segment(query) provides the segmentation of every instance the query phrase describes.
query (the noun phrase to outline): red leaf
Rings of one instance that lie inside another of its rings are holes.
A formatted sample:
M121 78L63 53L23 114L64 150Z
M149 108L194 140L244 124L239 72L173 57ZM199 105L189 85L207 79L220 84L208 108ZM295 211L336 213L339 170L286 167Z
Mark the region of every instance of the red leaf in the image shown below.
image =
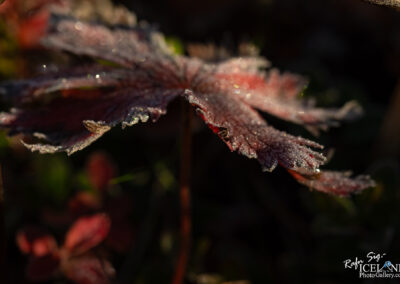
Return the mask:
M69 200L68 205L68 210L71 215L76 216L82 216L82 215L91 213L96 210L100 209L101 205L101 201L98 197L93 194L92 194L85 192L79 192L73 197Z
M234 93L246 103L256 108L270 113L282 119L303 125L314 134L318 134L318 130L326 130L330 127L339 125L339 121L355 119L362 114L361 107L354 101L348 103L340 109L328 109L318 108L314 106L314 100L309 100L301 99L298 95L304 88L306 84L305 80L299 76L287 73L280 75L278 70L274 69L266 73L259 72L255 68L260 64L257 62L245 61L240 63L233 61L229 61L218 68L216 76L219 80L219 84L223 85L230 93Z
M139 90L125 89L104 96L96 100L90 100L69 98L59 99L55 100L47 106L34 109L17 110L12 113L6 114L0 114L0 126L12 129L11 134L16 131L27 134L35 134L36 137L41 138L56 145L40 144L31 144L25 145L33 151L38 151L42 153L52 153L61 151L65 151L70 154L82 149L96 140L106 132L113 126L121 122L123 126L129 126L137 123L140 121L146 122L150 117L154 122L167 111L165 109L168 102L178 94L173 91L169 93L161 90L153 90L143 89ZM61 129L60 125L65 125Z
M32 257L29 262L26 273L28 278L32 281L43 281L51 279L57 271L59 267L60 261L59 257L55 254L49 254L44 256L38 257Z
M22 253L31 254L38 257L44 256L55 252L58 250L56 240L50 235L43 230L37 227L30 226L23 229L18 232L16 238L17 244Z
M315 175L326 158L316 150L323 147L317 143L279 131L269 126L255 109L263 110L286 120L301 124L313 132L337 125L338 121L357 117L361 111L359 106L352 102L339 109L323 109L314 106L312 102L297 97L304 85L304 78L290 74L281 75L276 70L260 71L268 63L260 58L236 58L217 64L209 64L201 60L172 54L167 48L163 36L150 28L141 26L128 29L112 28L55 16L52 20L53 25L46 39L46 47L113 62L118 66L108 67L105 78L112 78L106 88L99 82L87 79L80 74L66 78L66 84L56 84L40 78L37 84L27 83L37 91L24 91L23 84L15 83L4 85L2 92L4 97L29 98L38 93L39 106L28 103L9 113L0 113L0 128L9 129L11 134L24 133L46 139L49 144L38 144L26 145L32 150L47 153L65 151L70 154L87 146L115 125L130 126L141 120L146 121L150 116L154 121L164 113L169 102L177 96L184 96L196 109L198 113L212 130L227 144L230 149L248 157L257 159L265 170L271 171L279 164L288 169L310 176ZM93 91L87 93L81 89L82 82ZM344 182L348 182L350 188L356 180L340 178ZM55 90L68 93L63 97L54 94ZM369 183L359 183L359 189L365 188ZM61 71L52 78L64 78ZM49 93L52 99L47 101L42 98ZM79 88L67 87L68 82ZM324 190L341 194L339 190ZM322 190L326 186L314 185Z
M350 178L351 172L322 171L316 174L310 175L289 171L299 182L311 188L319 191L336 195L341 196L347 196L354 193L358 193L364 189L375 186L374 180L371 180L369 176L361 175L354 178Z
M295 170L302 169L312 172L324 163L325 159L323 155L310 149L309 147L319 148L323 147L318 144L309 140L293 136L277 130L267 125L257 112L247 105L242 103L237 97L229 95L222 90L214 89L215 93L209 94L211 90L207 90L207 86L201 86L193 93L187 93L187 98L190 103L196 107L197 111L214 132L216 132L232 151L237 151L241 154L251 158L256 158L261 164L264 170L272 171L279 163L286 168Z
M86 23L82 21L53 16L52 21L53 25L51 28L49 36L45 38L45 45L53 49L59 49L69 51L73 53L99 58L119 64L126 67L139 67L138 64L142 65L153 64L152 60L156 59L161 63L171 63L167 56L172 56L162 36L150 27L133 27L130 29L124 29L116 28L110 29L102 25ZM175 77L175 73L167 74L162 74L171 78ZM172 70L173 65L167 64Z
M11 102L17 105L23 105L29 103L34 103L39 102L44 99L51 101L60 97L80 99L91 99L98 98L102 93L97 88L114 88L118 86L120 80L129 76L130 72L122 71L113 71L110 67L99 65L84 65L71 68L60 69L56 71L47 69L47 67L42 69L42 73L34 79L22 80L15 82L8 82L1 85L0 92L3 99Z
M109 93L102 91L101 97L95 100L69 97L55 99L46 106L40 107L15 110L11 113L0 113L0 127L11 129L11 133L35 134L35 136L46 140L54 145L33 144L28 146L31 150L43 153L51 153L61 151L65 151L70 154L82 149L100 137L112 127L120 123L123 127L134 125L140 121L145 122L150 118L155 121L166 112L167 103L179 94L175 91L165 91L161 89L154 89L145 82L134 80L138 85L139 89L134 89L130 87Z
M18 40L21 47L26 49L33 48L39 46L40 39L45 35L47 24L49 17L49 11L44 10L38 13L31 17L20 22L18 32Z
M109 283L109 278L114 275L114 270L111 264L106 260L96 258L92 257L79 257L71 260L66 263L63 268L65 275L76 284L105 284Z
M9 10L13 8L13 3L14 5L15 0L9 0L7 1L6 1L0 5L0 13L3 17L3 14L5 14L9 12Z
M80 254L85 252L98 245L105 239L109 232L110 228L110 220L108 216L104 214L98 214L88 217L83 217L79 219L72 226L68 232L65 240L64 247L68 251L73 254Z
M18 41L20 47L24 49L35 48L39 47L39 43L41 38L46 32L50 11L53 7L62 5L63 3L59 0L8 0L0 6L0 14L5 22L7 29L16 34Z
M86 169L88 173L89 178L94 188L101 192L104 191L109 184L110 180L114 177L116 173L116 169L114 165L106 154L98 152L91 155L87 163Z

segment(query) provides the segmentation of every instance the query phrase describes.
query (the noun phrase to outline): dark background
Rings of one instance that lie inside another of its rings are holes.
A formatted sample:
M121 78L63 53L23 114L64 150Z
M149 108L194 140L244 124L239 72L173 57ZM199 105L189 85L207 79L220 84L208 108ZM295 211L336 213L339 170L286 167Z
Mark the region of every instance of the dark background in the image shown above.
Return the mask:
M279 69L305 75L311 81L305 95L316 97L319 105L340 107L344 102L355 99L364 107L365 115L356 122L347 123L315 138L301 128L266 115L269 123L282 130L314 139L335 152L326 169L351 170L356 174L371 174L378 186L351 198L338 198L309 190L295 182L287 172L278 168L272 173L263 173L257 162L232 153L201 121L196 120L193 137L192 203L193 207L193 240L188 272L188 283L221 283L202 281L200 275L223 281L247 280L253 283L379 283L379 280L360 281L356 271L344 269L343 260L350 258L363 258L370 251L385 253L393 263L400 262L400 224L399 220L400 180L399 150L400 146L400 12L354 0L235 0L208 0L198 1L176 0L121 1L141 19L156 24L165 35L177 44L200 43L213 43L234 52L240 42L252 42ZM20 147L17 141L0 138L0 158L3 166L6 195L6 214L10 283L24 283L23 268L27 261L15 245L15 232L25 224L40 224L49 228L62 239L62 230L58 231L47 224L41 213L44 207L62 211L72 193L81 190L85 173L84 166L89 155L100 150L108 153L118 168L119 175L129 177L113 186L132 200L131 220L137 234L131 251L113 258L118 277L125 277L135 283L168 283L174 267L178 244L179 216L178 192L180 116L180 102L174 102L169 109L169 113L158 122L139 125L125 130L115 129L88 148L70 157L63 154L47 155L32 154ZM399 283L393 280L381 283Z

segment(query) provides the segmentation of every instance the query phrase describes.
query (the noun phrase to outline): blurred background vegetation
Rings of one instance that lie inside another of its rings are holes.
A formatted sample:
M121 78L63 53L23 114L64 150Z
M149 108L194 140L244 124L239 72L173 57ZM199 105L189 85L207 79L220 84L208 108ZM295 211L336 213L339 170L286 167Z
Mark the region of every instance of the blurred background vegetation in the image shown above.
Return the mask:
M139 21L143 19L158 26L178 52L183 52L189 43L214 44L234 53L241 42L251 42L279 69L306 75L311 82L304 95L316 97L321 106L341 106L345 101L358 100L366 112L361 120L345 124L315 138L297 126L266 116L267 121L277 128L322 142L334 156L326 168L337 170L351 169L357 174L371 174L379 185L356 196L344 199L310 191L294 181L286 171L277 168L273 173L263 173L256 162L233 153L200 122L196 120L194 130L192 191L193 240L188 272L188 283L210 284L241 280L245 283L361 283L356 271L344 269L343 261L348 258L363 257L370 251L385 253L393 263L400 263L400 166L399 161L400 139L400 13L395 10L371 5L358 0L202 0L139 0L135 1L114 1L134 11ZM117 272L116 279L130 283L169 283L177 256L179 223L178 182L180 119L179 102L173 102L168 113L155 124L141 124L123 131L116 128L90 147L68 158L65 154L43 155L28 152L19 142L20 137L6 138L3 132L0 137L0 161L3 167L6 199L7 269L9 283L27 283L23 272L28 259L20 253L15 243L16 232L26 224L35 224L45 227L61 240L69 222L64 213L71 207L71 201L78 192L92 193L96 191L95 179L104 174L102 164L93 170L89 164L94 155L106 155L108 168L112 164L113 170L106 186L107 195L116 200L122 196L129 206L128 218L133 239L122 252L109 256ZM39 49L22 50L5 22L0 17L0 80L31 76L38 66L64 60ZM61 279L53 283L67 283Z

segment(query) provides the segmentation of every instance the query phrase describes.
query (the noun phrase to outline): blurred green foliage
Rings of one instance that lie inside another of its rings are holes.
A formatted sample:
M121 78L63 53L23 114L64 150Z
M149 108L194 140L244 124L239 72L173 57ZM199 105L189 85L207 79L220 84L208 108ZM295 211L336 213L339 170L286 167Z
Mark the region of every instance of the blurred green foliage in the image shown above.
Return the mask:
M7 31L6 23L0 19L0 78L11 78L17 76L17 67L18 63L16 58L18 54L18 46L15 40Z

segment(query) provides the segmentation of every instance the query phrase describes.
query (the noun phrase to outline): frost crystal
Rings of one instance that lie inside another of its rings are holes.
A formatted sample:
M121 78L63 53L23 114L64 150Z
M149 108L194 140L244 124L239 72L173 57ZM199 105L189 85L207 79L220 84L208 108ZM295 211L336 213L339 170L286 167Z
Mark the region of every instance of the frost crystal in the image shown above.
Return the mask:
M350 102L340 109L324 109L315 107L313 103L297 97L305 86L305 79L289 73L281 74L276 70L265 70L269 63L265 59L257 57L245 57L229 59L218 63L209 63L197 58L174 55L169 51L162 35L148 26L136 26L127 28L111 27L80 21L63 16L53 16L44 44L48 49L65 51L112 63L104 65L100 63L51 72L50 70L33 79L6 83L0 86L0 93L4 99L12 102L15 107L11 112L0 114L0 127L9 130L11 135L21 133L45 139L45 144L26 144L31 150L46 153L64 151L70 154L87 146L118 123L125 127L149 120L155 121L165 113L168 103L178 96L182 96L195 108L197 113L206 123L227 145L231 150L259 161L263 169L271 172L278 164L287 169L300 182L320 191L341 195L357 192L375 184L366 176L351 179L344 173L318 171L320 166L327 160L318 150L323 148L318 143L277 130L267 124L256 109L267 112L286 120L303 125L314 133L337 125L339 121L357 117L362 111L355 102Z

